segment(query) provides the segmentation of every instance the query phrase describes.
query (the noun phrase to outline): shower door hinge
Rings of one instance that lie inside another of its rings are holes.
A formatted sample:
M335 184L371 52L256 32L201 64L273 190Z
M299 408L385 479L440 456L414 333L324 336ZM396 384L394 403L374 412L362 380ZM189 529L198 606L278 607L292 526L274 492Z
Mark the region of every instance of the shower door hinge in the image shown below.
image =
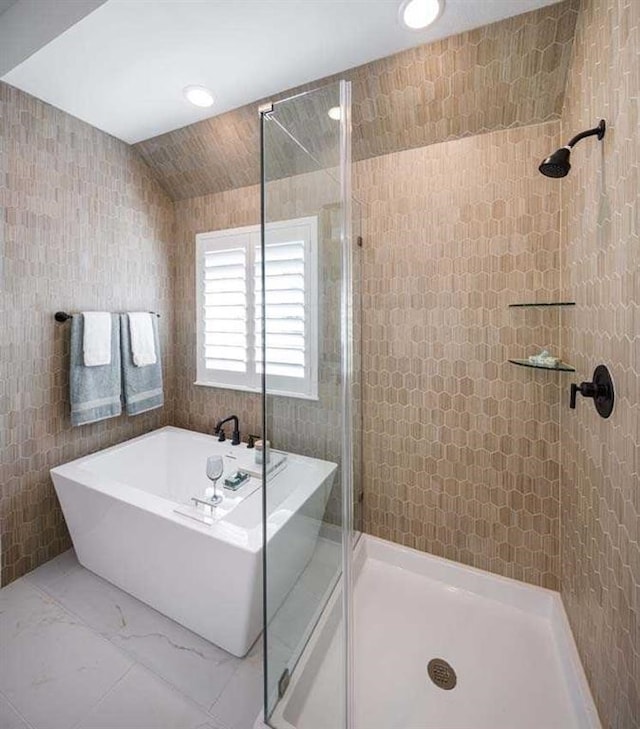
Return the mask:
M258 107L258 110L259 114L265 114L269 113L273 111L273 104L272 102L268 102Z
M290 673L288 667L282 673L278 682L278 696L280 700L283 697L289 685L290 681Z
M356 243L358 247L362 248L363 246L363 240L362 236L357 236L356 239Z

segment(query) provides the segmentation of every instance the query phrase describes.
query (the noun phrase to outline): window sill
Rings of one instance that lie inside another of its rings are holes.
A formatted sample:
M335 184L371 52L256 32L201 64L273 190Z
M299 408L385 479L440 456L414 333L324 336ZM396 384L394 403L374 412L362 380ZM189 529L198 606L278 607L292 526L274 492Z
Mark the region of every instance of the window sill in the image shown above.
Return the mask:
M223 384L198 380L193 383L196 386L198 386L237 391L250 394L261 395L261 389L257 389L236 385ZM319 402L319 397L317 394L311 395L285 391L278 391L276 392L268 392L267 395L273 397L282 397Z

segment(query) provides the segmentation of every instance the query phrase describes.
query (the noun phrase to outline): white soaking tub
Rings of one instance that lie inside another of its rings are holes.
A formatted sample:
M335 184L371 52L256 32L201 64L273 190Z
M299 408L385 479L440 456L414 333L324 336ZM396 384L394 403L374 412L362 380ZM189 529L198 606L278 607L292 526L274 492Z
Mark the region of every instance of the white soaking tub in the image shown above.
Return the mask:
M189 516L192 497L204 497L205 489L211 485L206 476L206 460L209 455L223 455L226 476L243 467L254 468L254 450L219 442L215 437L172 427L167 427L52 469L51 474L80 564L237 657L245 655L262 630L262 488L259 478L251 478L236 492L221 489L224 478L218 483L225 498L208 524ZM271 613L278 608L312 555L336 470L334 463L288 454L285 466L267 482L270 513L267 526L271 564L277 565L277 574L269 574L269 607Z

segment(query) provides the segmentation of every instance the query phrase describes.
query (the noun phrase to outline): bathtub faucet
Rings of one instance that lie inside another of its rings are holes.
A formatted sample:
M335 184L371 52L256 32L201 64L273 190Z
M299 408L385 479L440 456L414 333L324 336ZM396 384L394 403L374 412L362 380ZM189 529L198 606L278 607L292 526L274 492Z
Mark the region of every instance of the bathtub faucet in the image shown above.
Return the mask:
M238 418L236 415L232 415L220 421L215 425L214 434L218 436L218 440L222 442L226 440L226 438L223 426L229 421L233 421L234 425L234 428L232 432L232 438L231 445L236 445L240 444L240 435Z

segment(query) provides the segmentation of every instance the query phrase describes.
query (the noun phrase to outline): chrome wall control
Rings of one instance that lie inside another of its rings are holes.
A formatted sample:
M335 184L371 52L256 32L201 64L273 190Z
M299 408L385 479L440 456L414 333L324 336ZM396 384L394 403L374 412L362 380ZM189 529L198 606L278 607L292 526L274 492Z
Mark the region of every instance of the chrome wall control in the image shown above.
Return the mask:
M597 411L602 418L608 418L613 411L615 399L614 386L610 373L605 365L598 365L595 369L593 375L593 380L590 382L583 382L579 385L575 383L571 384L570 405L570 409L576 409L577 394L587 398L592 398Z

